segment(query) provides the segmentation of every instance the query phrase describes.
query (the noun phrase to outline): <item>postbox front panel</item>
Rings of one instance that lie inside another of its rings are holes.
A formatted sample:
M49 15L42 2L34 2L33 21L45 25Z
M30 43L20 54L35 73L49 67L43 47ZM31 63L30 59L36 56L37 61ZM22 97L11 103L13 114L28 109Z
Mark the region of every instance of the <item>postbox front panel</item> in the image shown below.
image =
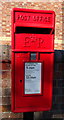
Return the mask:
M26 33L23 33L19 34L15 34L15 49L23 49L21 50L25 51L23 50L28 51L29 48L29 51L39 51L37 50L42 51L44 50L45 51L46 50L51 50L49 51L53 50L53 46L54 48L53 43L53 35L47 34L34 34ZM34 50L34 48L35 48L35 49Z
M54 12L52 11L31 10L15 8L13 9L12 18L12 58L12 111L15 112L19 112L44 111L50 110L52 105L52 85L53 79L54 53Z
M23 12L16 12L15 15L15 22L21 22L30 23L28 22L33 23L35 22L35 24L38 23L43 24L41 23L46 24L50 24L52 27L53 23L52 24L53 20L53 14L51 13L40 13L36 12L38 13L34 12L27 12L21 11Z

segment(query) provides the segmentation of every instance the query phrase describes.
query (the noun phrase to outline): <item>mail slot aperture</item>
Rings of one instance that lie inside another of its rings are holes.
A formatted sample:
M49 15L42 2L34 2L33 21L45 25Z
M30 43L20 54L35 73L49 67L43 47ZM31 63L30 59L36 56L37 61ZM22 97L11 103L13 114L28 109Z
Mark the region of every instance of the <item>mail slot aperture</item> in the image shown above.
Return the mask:
M12 104L12 108L11 108L13 112L27 112L42 111L46 111L51 109L52 103L52 97L53 77L54 59L54 42L55 24L55 15L54 11L42 10L23 9L21 8L14 8L12 11Z
M54 34L54 30L51 28L41 28L29 27L16 27L15 32L15 33L19 33L17 34L22 33L26 33L39 34Z

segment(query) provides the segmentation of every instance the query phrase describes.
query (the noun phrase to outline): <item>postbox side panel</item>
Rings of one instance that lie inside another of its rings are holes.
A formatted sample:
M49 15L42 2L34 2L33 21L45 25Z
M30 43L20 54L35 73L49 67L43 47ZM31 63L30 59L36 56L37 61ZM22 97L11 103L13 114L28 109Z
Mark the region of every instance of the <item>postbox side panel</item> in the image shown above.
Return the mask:
M42 94L40 95L34 95L24 96L24 73L25 75L24 70L25 65L24 62L27 62L29 59L29 55L27 52L25 57L25 53L21 54L23 53L21 53L16 53L15 56L15 109L19 109L20 108L21 113L25 107L25 111L24 109L25 112L27 110L28 112L28 108L30 111L31 107L37 111L37 108L40 110L50 109L51 107L52 91L52 79L51 81L53 74L52 76L53 72L53 53L45 54L47 53L40 53L40 59L43 64L42 79L42 87L41 85L42 89Z

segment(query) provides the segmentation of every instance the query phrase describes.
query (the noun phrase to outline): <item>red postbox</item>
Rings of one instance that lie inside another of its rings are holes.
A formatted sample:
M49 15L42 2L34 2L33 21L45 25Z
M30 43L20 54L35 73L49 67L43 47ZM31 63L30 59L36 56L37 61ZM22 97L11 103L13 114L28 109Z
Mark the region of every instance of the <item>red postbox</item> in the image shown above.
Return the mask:
M46 111L51 109L52 101L52 89L53 75L54 57L54 38L55 20L55 14L53 11L39 10L24 9L18 8L14 8L12 12L12 111L15 112L20 112L39 111Z

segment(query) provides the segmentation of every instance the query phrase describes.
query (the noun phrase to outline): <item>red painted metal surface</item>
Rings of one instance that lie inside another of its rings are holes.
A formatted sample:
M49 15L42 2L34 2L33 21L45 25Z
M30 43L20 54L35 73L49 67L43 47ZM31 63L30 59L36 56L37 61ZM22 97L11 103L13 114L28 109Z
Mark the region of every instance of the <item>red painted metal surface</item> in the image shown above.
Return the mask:
M12 12L12 104L11 102L12 107L12 111L15 112L22 112L39 111L46 111L51 109L52 103L52 89L53 75L54 57L54 38L55 20L55 14L53 11L37 10L26 9L14 8ZM40 82L41 91L40 93L26 94L25 93L25 63L41 63L41 79L40 77L41 84ZM31 54L35 53L36 57L33 61L33 59L31 59Z

